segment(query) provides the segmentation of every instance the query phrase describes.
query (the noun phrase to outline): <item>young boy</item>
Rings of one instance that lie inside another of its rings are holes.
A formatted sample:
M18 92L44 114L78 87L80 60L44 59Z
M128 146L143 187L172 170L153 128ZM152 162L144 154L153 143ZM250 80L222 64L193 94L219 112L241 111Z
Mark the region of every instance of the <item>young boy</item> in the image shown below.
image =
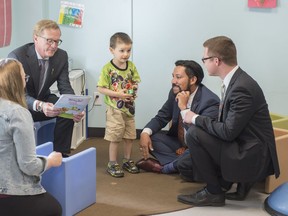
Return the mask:
M129 60L131 54L132 42L131 38L126 33L118 32L113 35L110 39L110 51L114 57L114 58L103 67L97 86L99 92L105 95L105 99L104 100L107 106L106 115L106 119L105 140L110 141L109 152L109 159L107 171L112 177L123 177L124 175L123 169L131 173L140 173L134 162L131 158L131 154L133 141L136 137L136 132L134 116L135 112L135 105L134 100L135 100L139 82L141 81L135 65ZM123 140L124 142L124 156L122 162L123 164L121 168L117 161L117 150L119 143Z

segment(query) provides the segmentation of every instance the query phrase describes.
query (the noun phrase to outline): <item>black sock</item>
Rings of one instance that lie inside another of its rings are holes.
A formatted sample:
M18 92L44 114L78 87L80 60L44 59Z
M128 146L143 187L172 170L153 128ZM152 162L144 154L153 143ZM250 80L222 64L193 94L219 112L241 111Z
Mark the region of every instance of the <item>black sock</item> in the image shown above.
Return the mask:
M222 179L220 179L220 184L223 191L225 192L230 190L233 183L226 181Z
M214 194L219 194L223 193L223 192L220 185L215 185L207 184L207 189L209 193Z

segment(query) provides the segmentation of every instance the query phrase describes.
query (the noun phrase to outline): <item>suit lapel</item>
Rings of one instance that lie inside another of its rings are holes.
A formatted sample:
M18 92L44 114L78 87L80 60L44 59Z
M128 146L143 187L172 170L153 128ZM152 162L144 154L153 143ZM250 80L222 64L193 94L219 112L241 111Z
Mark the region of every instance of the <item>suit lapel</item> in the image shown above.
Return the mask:
M234 74L231 79L229 85L227 89L226 87L226 91L225 95L226 95L228 95L235 82L236 81L238 76L242 73L242 69L239 68L241 67L239 67ZM225 96L224 102L225 104L226 97L227 96Z
M241 67L239 67L234 74L231 79L229 85L227 89L226 88L225 97L223 103L223 107L221 112L220 115L221 117L220 118L221 120L223 117L222 118L224 110L225 109L227 100L226 99L230 97L228 96L230 92L230 91L235 83L237 79L238 76L242 73L242 69L239 68Z
M47 75L44 86L48 84L47 83L49 84L50 82L54 77L55 69L53 68L55 68L53 64L53 59L51 58L49 58L49 65L47 71Z
M30 68L31 73L30 76L31 76L33 81L33 85L35 86L35 90L37 90L36 95L39 91L39 87L40 69L38 59L35 49L35 48L34 44L33 46L30 46L27 52L27 62Z
M196 113L197 113L197 109L200 103L202 92L202 85L199 85L195 95L192 102L190 109L192 111Z

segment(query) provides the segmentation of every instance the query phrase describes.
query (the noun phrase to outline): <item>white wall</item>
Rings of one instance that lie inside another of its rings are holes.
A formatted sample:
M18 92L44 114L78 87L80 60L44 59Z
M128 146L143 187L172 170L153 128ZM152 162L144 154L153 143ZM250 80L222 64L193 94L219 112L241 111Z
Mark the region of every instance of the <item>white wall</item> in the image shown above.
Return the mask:
M72 0L72 2L83 3L85 7L83 29L61 26L63 43L60 47L68 51L69 56L73 58L73 64L75 68L85 68L87 75L87 86L90 96L96 89L96 85L102 66L112 58L108 49L110 36L117 31L125 31L133 37L133 60L137 67L142 79L139 90L139 96L137 100L136 115L136 128L140 129L153 117L166 99L170 87L171 75L175 61L179 59L193 59L200 63L203 55L203 42L210 37L221 35L227 35L233 39L238 49L238 59L239 65L256 79L263 89L271 112L288 115L288 89L286 85L288 75L286 71L287 46L288 30L285 26L284 20L288 20L288 4L283 0L278 0L278 6L274 9L248 9L246 0L235 0L231 1L221 0L214 1L210 0L147 0L143 1L135 0ZM10 47L0 49L0 57L6 56L10 50L25 43L30 42L33 26L40 18L49 18L57 21L60 7L60 0L51 1L47 0L13 0L13 24L12 43ZM88 127L105 127L105 106L93 108L89 115ZM215 92L219 92L220 78L208 77L207 72L203 82ZM32 3L36 7L30 7Z

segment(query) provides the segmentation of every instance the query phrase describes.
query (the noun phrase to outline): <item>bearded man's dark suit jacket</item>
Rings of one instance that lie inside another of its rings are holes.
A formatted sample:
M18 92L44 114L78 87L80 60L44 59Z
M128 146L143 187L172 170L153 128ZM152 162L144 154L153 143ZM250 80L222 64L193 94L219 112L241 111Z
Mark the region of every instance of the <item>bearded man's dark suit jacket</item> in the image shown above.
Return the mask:
M153 152L150 152L153 156L157 158L162 165L166 164L175 160L178 160L178 163L185 162L185 171L187 167L188 174L192 169L190 155L185 153L179 157L176 153L177 149L183 146L178 139L178 124L180 112L177 101L175 99L176 96L171 89L168 96L167 100L159 111L157 115L153 118L150 121L144 128L149 128L152 130L152 134L151 139L154 150ZM204 85L200 84L194 97L191 106L191 110L202 115L208 116L212 118L217 118L218 114L219 106L219 99L217 95L216 95ZM166 134L160 131L171 121L171 126ZM190 125L183 125L187 129ZM192 172L190 175L193 176ZM181 173L181 170L178 171Z
M199 173L206 183L214 185L219 180L219 176L227 182L255 182L263 179L270 175L275 174L276 178L280 174L276 150L274 134L268 107L263 93L259 85L245 72L242 69L238 68L232 77L226 92L223 109L221 114L220 121L212 119L203 115L197 116L195 125L190 127L186 136L188 146L192 156L193 168Z
M49 58L49 66L48 68L45 83L40 93L39 90L39 83L40 69L34 43L29 43L12 51L8 56L10 58L14 58L18 60L22 63L25 73L30 76L30 77L26 85L26 99L28 106L28 108L32 115L34 121L41 121L46 120L51 118L45 116L43 113L33 111L33 104L36 99L42 101L54 103L59 99L56 96L51 94L50 89L49 89L56 80L57 82L57 86L60 94L74 94L74 90L72 88L69 80L68 71L68 56L66 52L58 48L56 52L53 56ZM54 150L64 153L70 153L71 142L74 124L73 120L61 118L57 117L56 122L54 134Z

